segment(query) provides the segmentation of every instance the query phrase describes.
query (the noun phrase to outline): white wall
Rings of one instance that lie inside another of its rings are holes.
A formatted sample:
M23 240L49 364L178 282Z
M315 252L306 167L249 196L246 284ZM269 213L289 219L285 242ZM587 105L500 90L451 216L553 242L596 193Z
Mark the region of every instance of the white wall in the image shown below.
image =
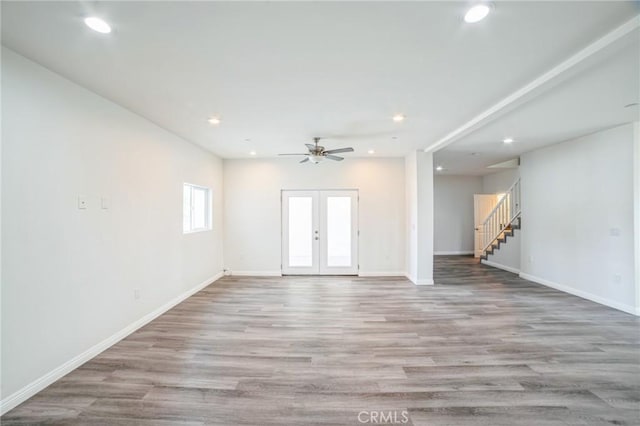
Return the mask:
M503 193L507 191L519 176L519 170L517 169L508 169L498 172L483 176L482 179L482 193L490 194Z
M2 54L2 377L3 410L20 396L16 392L71 360L171 301L214 277L222 268L222 165L219 159L128 111L4 48ZM182 235L182 185L184 181L212 187L214 195L214 231ZM87 198L88 208L82 211L76 207L79 194ZM108 211L100 208L100 197L108 197L110 205ZM134 299L134 289L140 289L140 299ZM31 391L45 384L46 380L31 387Z
M474 194L480 194L483 190L483 178L476 176L457 176L435 175L434 180L434 233L435 237L434 244L435 254L472 254L474 250Z
M634 261L633 150L633 125L629 124L600 132L525 154L521 158L520 174L522 181L522 242L521 265L522 276L629 312L635 311Z
M299 164L297 158L233 160L224 160L225 188L225 267L233 273L252 274L278 274L281 269L281 207L280 194L282 189L358 189L360 198L359 205L359 261L361 274L404 274L405 233L404 163L402 158L356 158L350 157L339 163L327 161L317 165L307 163Z

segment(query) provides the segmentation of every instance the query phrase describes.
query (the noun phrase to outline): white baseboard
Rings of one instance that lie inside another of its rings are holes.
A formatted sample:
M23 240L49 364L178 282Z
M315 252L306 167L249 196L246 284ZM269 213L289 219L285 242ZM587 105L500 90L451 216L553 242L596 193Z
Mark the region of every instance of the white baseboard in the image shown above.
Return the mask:
M434 283L433 279L416 279L408 274L410 273L405 273L405 277L415 285L434 285Z
M2 415L33 396L45 388L91 359L175 306L194 294L216 281L224 275L220 272L199 284L193 288L179 295L173 299L117 332L111 336L78 355L5 398L0 401L0 415Z
M438 251L434 252L434 255L438 256L441 255L473 255L474 253L474 251Z
M632 306L624 304L586 292L574 288L566 285L557 283L532 275L520 272L519 276L524 279L561 291L610 307L633 315L640 316L640 310Z
M483 264L510 272L515 274L519 274L520 270L516 268L490 261L482 259L481 262Z
M234 276L245 276L266 277L277 277L282 276L282 275L281 271L277 270L272 270L270 271L231 271L231 275Z
M361 277L404 277L406 276L405 272L399 271L360 271L358 275Z

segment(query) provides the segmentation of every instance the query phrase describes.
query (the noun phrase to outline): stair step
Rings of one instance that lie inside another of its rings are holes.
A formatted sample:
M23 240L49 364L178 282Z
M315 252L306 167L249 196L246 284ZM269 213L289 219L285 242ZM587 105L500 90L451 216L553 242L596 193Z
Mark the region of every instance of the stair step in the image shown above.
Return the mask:
M480 257L481 260L488 260L489 255L494 255L495 250L499 250L501 245L507 242L508 237L514 237L516 229L521 229L521 217L519 216L511 225L507 226L500 236L493 241L490 247L486 249Z

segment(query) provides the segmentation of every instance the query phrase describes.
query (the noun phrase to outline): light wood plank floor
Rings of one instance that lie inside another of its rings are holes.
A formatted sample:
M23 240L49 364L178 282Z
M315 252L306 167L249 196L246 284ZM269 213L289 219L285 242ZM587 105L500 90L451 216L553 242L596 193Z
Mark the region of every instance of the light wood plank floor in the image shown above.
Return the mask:
M403 279L326 277L243 278L229 277L216 282L4 416L1 424L130 425L295 425L360 425L358 418L371 421L371 411L395 414L391 420L416 425L640 425L640 339L638 318L521 279L512 274L481 265L466 257L438 257L436 261L436 286L417 287Z

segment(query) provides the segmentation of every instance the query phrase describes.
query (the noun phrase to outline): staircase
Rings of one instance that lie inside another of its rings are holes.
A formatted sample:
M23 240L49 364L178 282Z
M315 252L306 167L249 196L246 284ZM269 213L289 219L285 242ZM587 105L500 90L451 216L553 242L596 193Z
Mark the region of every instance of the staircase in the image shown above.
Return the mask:
M506 243L508 238L513 236L516 229L520 229L521 225L521 209L520 198L521 192L520 179L518 178L511 186L484 221L481 227L482 243L483 249L480 257L480 261L487 260L489 255L493 254L495 250L499 249L501 245Z
M491 245L483 250L483 253L480 257L481 260L488 260L488 256L494 254L494 250L499 250L501 245L506 243L508 238L513 236L515 230L519 230L521 226L521 217L518 217L512 224L508 225L504 231L491 243Z

